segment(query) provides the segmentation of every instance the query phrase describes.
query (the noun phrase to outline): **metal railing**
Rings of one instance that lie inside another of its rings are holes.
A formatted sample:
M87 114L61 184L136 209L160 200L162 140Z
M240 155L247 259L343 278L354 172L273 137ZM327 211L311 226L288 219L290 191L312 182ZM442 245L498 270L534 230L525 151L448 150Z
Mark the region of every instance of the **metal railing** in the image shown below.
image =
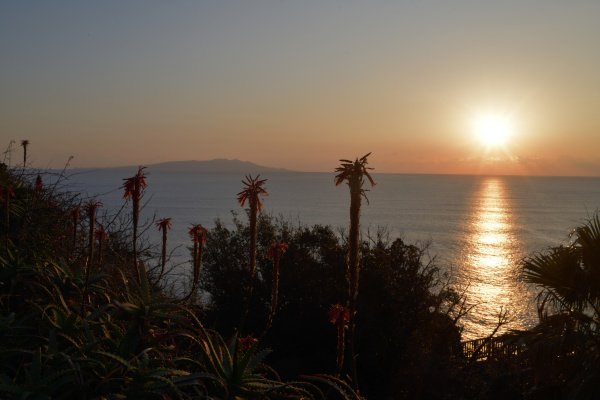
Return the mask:
M480 361L509 356L512 356L520 354L524 347L516 343L507 343L503 338L499 337L497 338L484 338L467 341L461 343L463 356L468 359L474 361Z

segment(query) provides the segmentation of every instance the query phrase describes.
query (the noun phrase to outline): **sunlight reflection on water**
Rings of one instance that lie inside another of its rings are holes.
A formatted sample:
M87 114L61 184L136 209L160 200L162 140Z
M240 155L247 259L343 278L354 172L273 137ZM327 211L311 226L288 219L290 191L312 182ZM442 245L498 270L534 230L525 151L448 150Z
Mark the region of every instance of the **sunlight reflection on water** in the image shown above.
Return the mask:
M514 255L522 253L519 243L516 239L516 225L513 219L511 200L505 189L505 181L496 177L490 177L481 181L481 186L473 198L467 219L467 244L461 257L466 268L465 274L469 276L466 292L471 305L475 306L470 318L465 321L464 339L486 336L492 332L501 310L508 310L509 314L526 314L535 319L532 307L522 300L530 297L526 288L518 284L516 279L518 260ZM515 320L501 328L500 332L510 329L527 327L523 320Z

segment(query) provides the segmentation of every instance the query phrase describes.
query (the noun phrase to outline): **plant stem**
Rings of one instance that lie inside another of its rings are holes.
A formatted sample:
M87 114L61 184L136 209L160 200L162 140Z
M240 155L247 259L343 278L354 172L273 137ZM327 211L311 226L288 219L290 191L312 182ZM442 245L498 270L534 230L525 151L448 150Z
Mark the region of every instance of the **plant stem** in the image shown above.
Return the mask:
M161 272L159 276L158 280L159 282L164 273L166 262L167 231L167 227L165 226L163 230L162 251L162 255Z
M278 283L279 267L280 259L279 255L276 250L273 256L272 279L271 304L270 312L267 323L265 329L259 338L259 341L266 335L267 331L271 328L274 318L276 312L278 297Z
M354 175L349 178L348 183L350 190L351 197L350 212L350 225L348 241L348 269L347 274L349 286L349 309L350 313L349 320L349 333L347 338L349 355L352 361L352 376L355 388L358 392L358 384L356 362L356 358L354 348L354 338L356 310L356 303L358 291L359 271L360 271L359 262L359 242L360 222L362 175Z
M339 377L342 369L344 357L344 352L345 348L344 344L345 338L344 325L343 320L341 323L337 323L338 332L337 333L337 347L336 370L336 377Z
M7 254L8 256L9 248L9 230L10 224L9 225L10 210L10 195L7 189L6 193L5 208L6 206L5 213L5 224L6 228L5 237L5 245Z
M241 335L245 320L249 311L250 304L253 290L256 265L257 250L256 246L257 242L257 225L258 203L250 201L250 231L249 252L248 275L248 284L245 299L242 317L239 325L238 334Z
M78 226L79 211L73 213L73 233L72 242L71 255L71 259L75 258L74 257L77 240Z
M86 269L86 276L84 289L83 293L82 304L82 312L83 310L83 304L85 304L89 285L90 273L92 267L93 259L94 240L95 224L95 214L96 210L95 206L91 205L88 208L89 226L88 249L88 257Z
M140 198L139 187L132 197L133 209L133 213L132 217L133 221L133 259L134 269L136 273L138 284L141 284L140 267L139 269L138 262L137 239L138 233L139 211L139 196Z

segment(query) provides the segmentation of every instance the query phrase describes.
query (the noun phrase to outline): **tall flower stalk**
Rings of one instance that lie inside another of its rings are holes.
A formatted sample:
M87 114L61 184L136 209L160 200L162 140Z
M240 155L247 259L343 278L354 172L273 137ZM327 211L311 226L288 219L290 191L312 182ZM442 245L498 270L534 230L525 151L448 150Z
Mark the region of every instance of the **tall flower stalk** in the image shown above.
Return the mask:
M99 229L95 231L95 237L98 242L98 262L100 263L102 262L103 254L103 243L104 241L107 237L106 233L103 228L99 228Z
M83 300L85 303L88 290L90 273L92 268L93 262L94 249L95 229L95 224L96 214L97 208L103 205L100 201L87 201L84 207L86 211L88 218L89 229L88 240L88 255L86 269L86 277L84 289L83 294Z
M72 244L71 251L71 259L75 258L74 257L75 250L77 241L78 227L78 222L80 214L79 215L80 210L80 206L78 206L74 208L69 212L69 216L73 222Z
M268 194L263 186L267 180L259 180L260 175L253 179L251 175L247 175L245 181L241 180L245 187L242 191L238 193L238 201L243 208L247 200L250 208L249 216L250 220L249 261L248 264L248 275L247 286L244 304L242 317L240 321L239 334L242 333L243 326L248 313L253 290L256 267L257 247L257 226L258 214L262 209L262 204L259 196L267 196Z
M140 206L140 200L144 190L147 186L145 181L146 175L144 171L145 167L140 166L137 174L130 178L122 179L125 181L122 187L125 190L123 198L126 199L131 198L132 200L133 239L133 263L137 278L138 284L142 283L138 263L138 259L137 242Z
M335 324L337 328L337 336L336 369L336 376L340 375L342 369L344 357L345 337L345 331L347 327L346 323L350 320L350 312L347 306L343 306L339 304L333 305L328 313L331 323Z
M192 239L193 245L193 276L192 287L189 294L183 299L186 300L191 298L196 291L199 281L200 276L201 266L203 255L203 248L206 241L206 235L208 231L205 228L198 224L194 224L190 230L189 229L189 234Z
M27 149L30 143L29 140L23 140L21 141L21 145L23 148L23 168L25 168L27 161Z
M166 264L166 257L167 235L167 231L172 229L171 222L172 218L165 218L159 219L156 223L156 225L161 232L162 230L162 242L161 265L161 271L158 280L159 282L162 277L164 273Z
M363 187L365 175L373 187L375 183L368 171L373 168L367 168L367 158L371 153L368 154L359 159L357 158L354 162L344 159L340 160L341 165L335 169L336 174L335 179L335 185L338 186L345 181L349 187L351 200L350 207L350 223L348 240L347 273L347 279L349 286L348 294L349 300L349 324L348 347L352 361L352 371L355 388L358 390L358 385L356 369L356 361L354 349L354 335L356 311L356 301L358 292L359 276L360 269L359 264L359 243L360 223L361 201L366 191Z
M35 193L39 196L40 193L43 187L43 182L41 177L42 176L38 174L36 178L35 187Z
M271 307L268 321L264 331L261 337L265 335L272 325L276 311L278 299L279 266L282 255L286 252L288 245L277 241L273 241L266 255L266 259L272 259L273 263L272 270L272 280L271 303Z
M8 254L9 246L10 211L10 200L11 196L14 196L13 185L8 185L0 188L0 201L2 205L5 210L5 247Z

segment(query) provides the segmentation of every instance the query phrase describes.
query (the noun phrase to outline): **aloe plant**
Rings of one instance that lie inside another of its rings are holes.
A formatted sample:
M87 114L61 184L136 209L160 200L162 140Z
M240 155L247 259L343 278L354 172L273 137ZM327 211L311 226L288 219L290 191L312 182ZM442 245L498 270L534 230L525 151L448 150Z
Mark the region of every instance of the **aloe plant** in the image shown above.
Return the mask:
M197 287L199 282L204 248L204 244L206 243L206 239L207 229L198 224L194 224L190 230L189 229L189 234L192 239L193 245L193 269L192 286L189 293L183 300L185 301L191 298L196 292Z
M238 331L241 334L245 320L249 310L254 284L254 280L256 271L257 243L257 226L258 214L262 209L262 204L259 196L267 196L268 194L263 186L267 180L259 180L260 174L255 179L250 175L246 177L246 181L242 180L242 182L246 187L242 191L238 193L238 201L243 208L246 201L248 201L250 208L249 212L250 226L249 251L248 271L247 286L242 315Z
M9 247L9 239L10 217L10 199L14 194L12 183L0 188L0 201L5 211L5 248L8 253Z
M234 336L227 345L218 334L206 331L202 327L202 337L188 336L198 346L197 350L201 356L199 360L190 358L181 358L176 361L181 365L192 366L205 370L207 374L213 377L216 384L213 389L219 398L244 399L275 398L281 396L291 397L295 394L306 392L301 389L279 381L266 378L263 373L268 371L262 363L265 357L269 354L271 350L265 349L257 352L258 340L253 340L249 346L243 346L244 340Z
M358 291L360 266L359 268L359 261L360 214L362 197L366 197L364 188L363 190L364 177L367 177L372 187L375 183L368 171L373 168L367 168L367 157L372 153L369 153L361 158L354 161L342 159L340 166L336 168L335 185L338 186L345 181L349 187L350 191L350 225L348 239L348 265L347 278L349 286L348 294L349 300L349 313L350 311L349 323L348 348L351 353L353 382L358 391L358 384L356 368L356 361L354 349L354 336L356 312L356 303Z
M336 324L337 330L337 340L336 363L336 377L339 377L343 366L345 341L345 331L347 327L346 323L350 320L350 313L348 307L337 304L332 306L328 314L330 318L330 322Z
M287 251L288 245L277 241L273 241L265 257L273 260L272 269L271 306L268 321L264 331L261 337L263 337L272 325L277 307L278 299L279 277L279 268L282 255Z
M299 376L303 379L323 385L328 389L326 393L330 393L331 390L335 391L335 394L345 400L365 400L357 391L353 390L349 384L338 377L325 374L318 374L310 376L304 375ZM324 395L322 391L319 391L323 399L328 398L330 396Z
M69 216L72 221L73 225L72 232L71 257L72 258L74 258L75 250L77 242L78 227L78 223L80 214L80 206L76 206L69 211Z
M72 370L68 369L57 371L44 365L41 349L39 347L32 355L32 361L22 370L23 379L16 383L6 375L0 373L0 392L10 396L11 398L30 399L67 399L74 394L69 386Z
M21 141L21 145L23 148L23 168L27 167L26 166L27 160L27 149L30 143L29 140L23 140Z
M107 237L106 233L103 228L99 228L95 233L95 237L98 242L98 262L102 264L103 252L103 244Z
M103 205L100 201L88 201L85 205L85 207L88 217L89 232L88 237L88 256L86 266L86 279L83 294L83 300L85 303L88 289L90 273L93 265L94 248L95 228L95 221L97 208Z
M137 279L139 284L141 279L138 261L137 239L138 235L138 230L140 207L140 200L144 190L147 186L145 181L146 175L144 171L145 167L140 166L136 175L130 178L122 179L125 181L122 187L124 190L124 194L123 198L125 199L132 198L133 241L133 264Z
M172 229L171 222L172 218L164 218L157 220L156 225L161 232L162 230L162 240L161 263L161 271L157 280L160 281L164 273L166 264L167 235L167 231Z

